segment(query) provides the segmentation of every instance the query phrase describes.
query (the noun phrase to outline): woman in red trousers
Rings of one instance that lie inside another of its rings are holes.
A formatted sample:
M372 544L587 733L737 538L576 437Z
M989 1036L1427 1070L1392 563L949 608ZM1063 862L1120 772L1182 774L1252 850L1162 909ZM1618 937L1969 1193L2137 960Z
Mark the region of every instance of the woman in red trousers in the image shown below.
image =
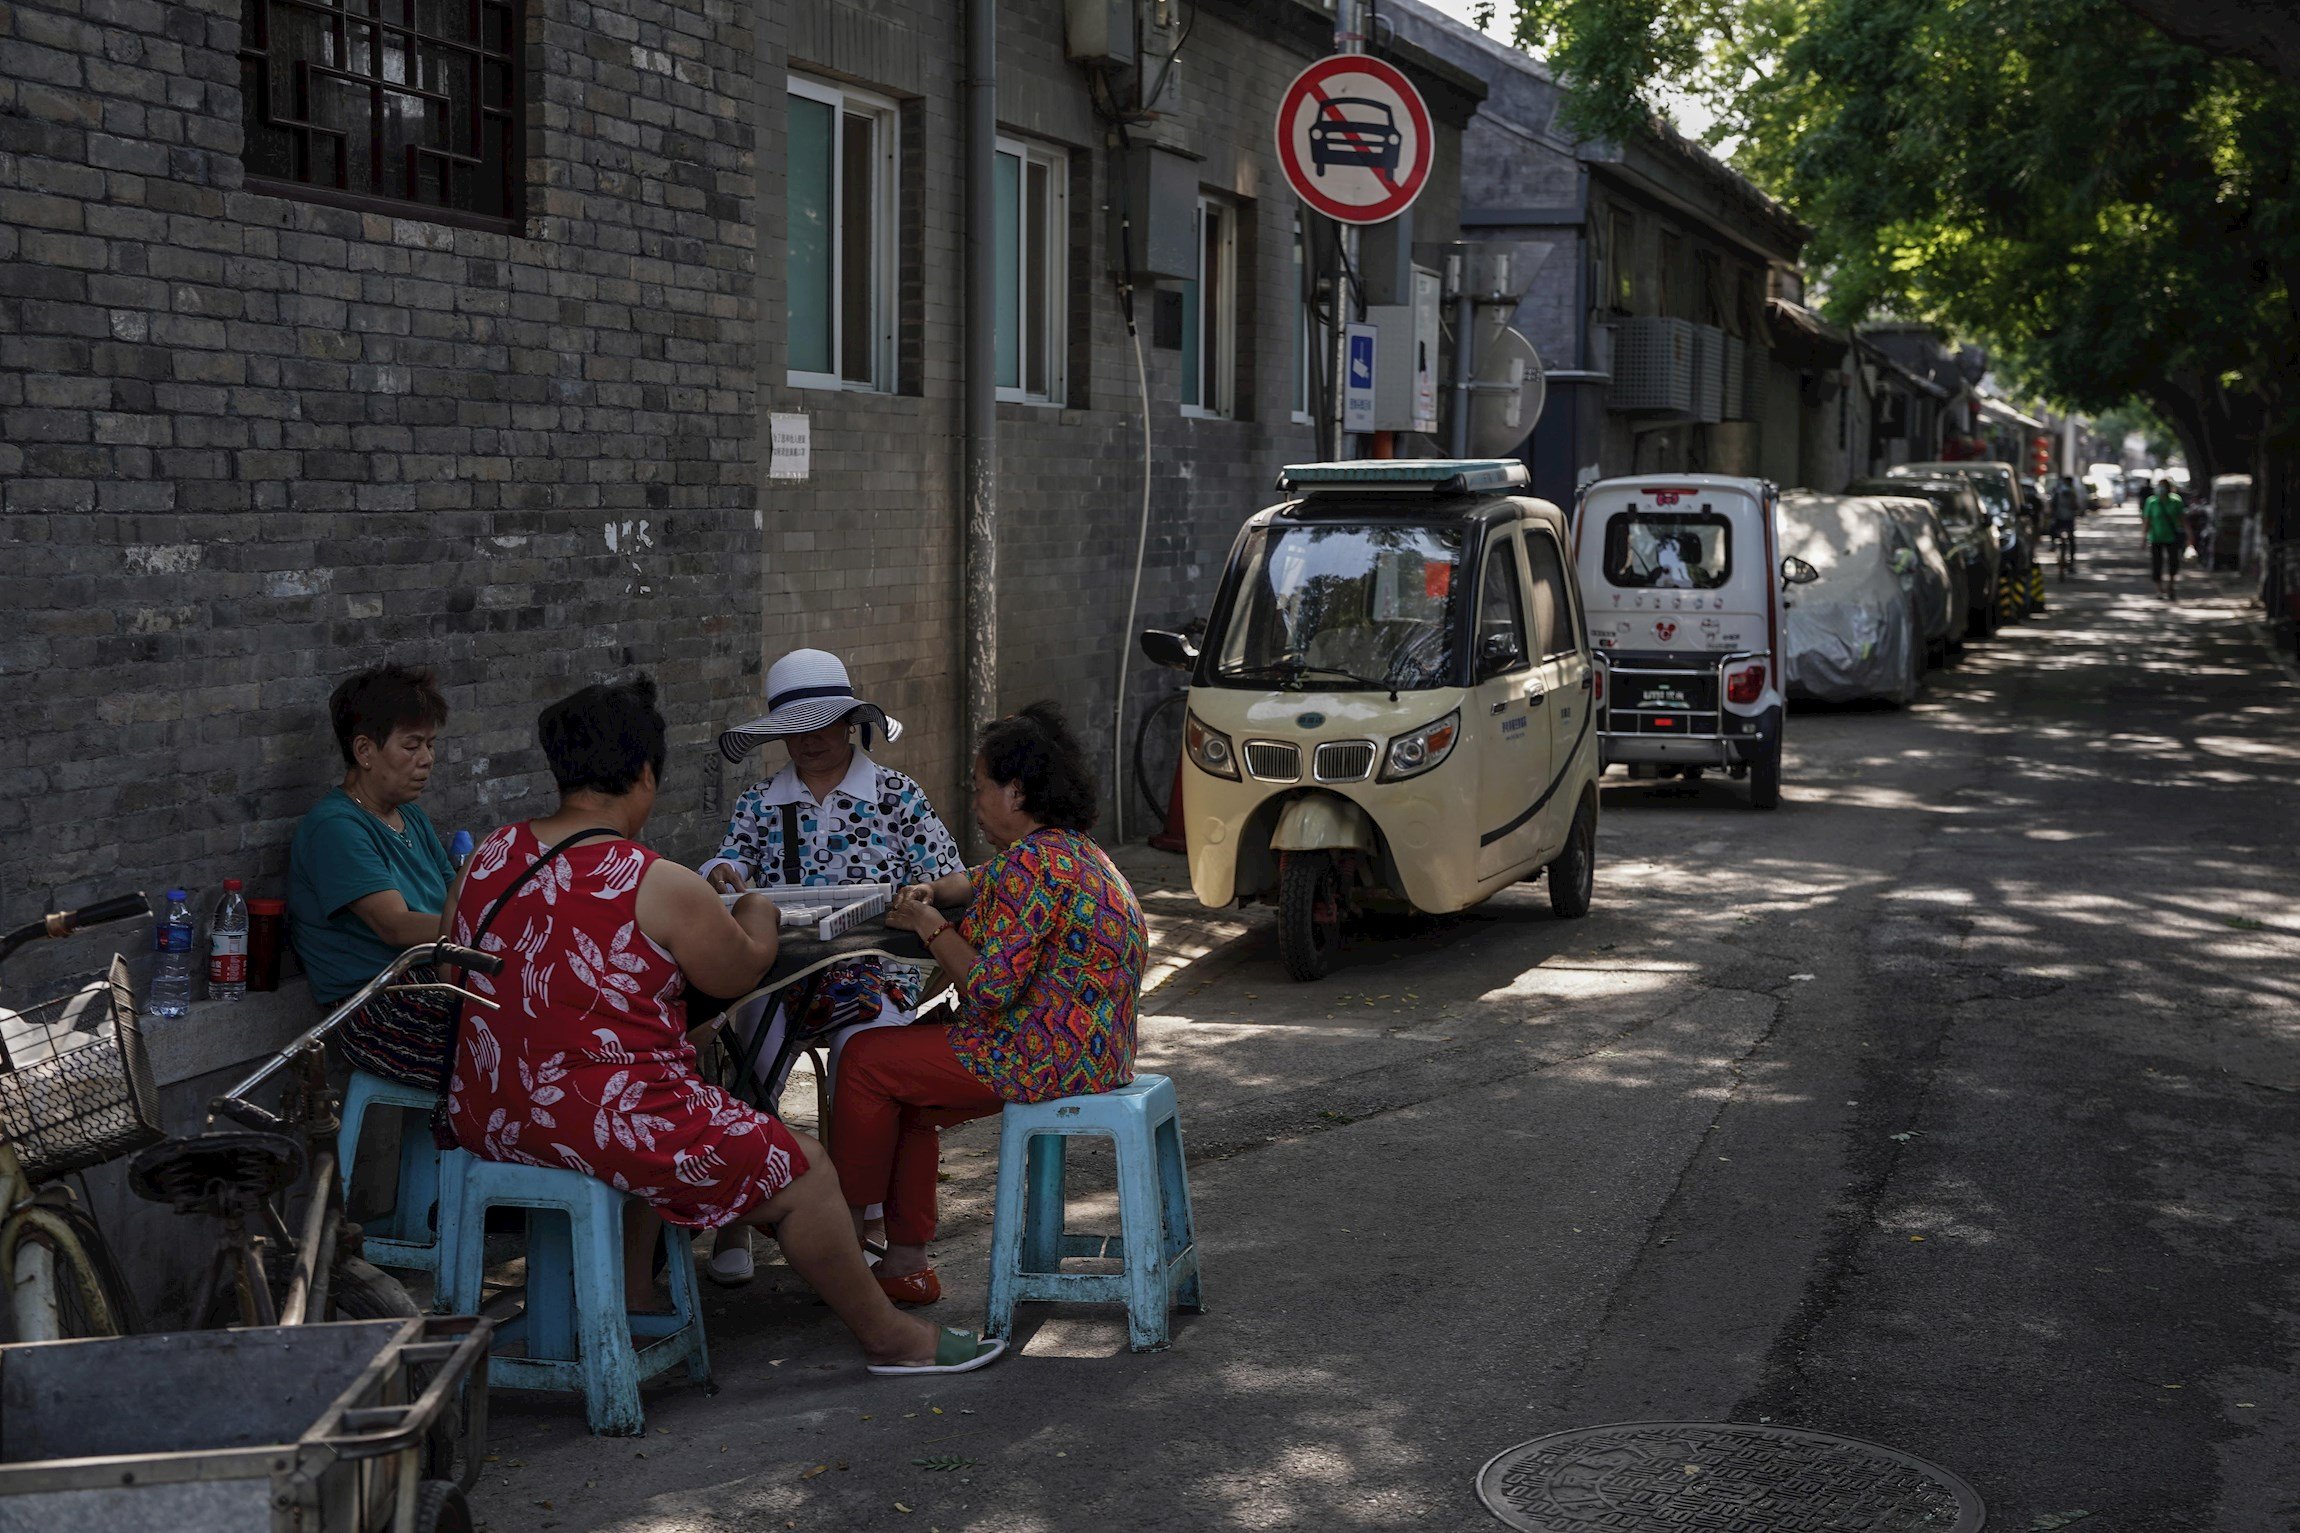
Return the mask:
M952 1026L916 1026L861 1033L848 1042L837 1078L829 1149L859 1233L863 1208L883 1202L888 1249L875 1269L881 1288L898 1303L931 1304L942 1291L925 1249L935 1234L940 1128L998 1112L1007 1104L1114 1090L1132 1081L1138 993L1148 954L1145 924L1129 884L1087 833L1095 817L1096 787L1082 752L1053 703L1038 703L985 729L974 764L973 806L979 825L998 850L985 864L906 889L886 918L888 925L915 932L959 989L959 1018ZM963 917L948 922L937 908L964 905Z

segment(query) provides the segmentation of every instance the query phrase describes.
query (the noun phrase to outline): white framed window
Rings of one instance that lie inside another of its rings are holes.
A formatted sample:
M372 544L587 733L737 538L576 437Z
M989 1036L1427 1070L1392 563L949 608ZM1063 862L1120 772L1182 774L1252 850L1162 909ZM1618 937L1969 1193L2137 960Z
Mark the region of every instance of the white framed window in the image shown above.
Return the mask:
M996 311L997 388L1000 399L1047 404L1064 403L1068 303L1067 158L1061 151L1001 138L995 152L997 306Z
M894 103L848 88L791 75L788 84L786 146L788 201L786 272L788 374L792 385L890 391L894 385L897 147Z
M1314 382L1323 358L1324 328L1318 321L1310 284L1308 239L1300 217L1295 217L1292 234L1292 273L1295 297L1292 331L1291 418L1296 424L1314 424L1316 397Z
M1184 415L1226 417L1234 411L1236 304L1236 207L1211 195L1198 198L1193 221L1197 275L1180 283L1183 299L1182 374L1181 401Z

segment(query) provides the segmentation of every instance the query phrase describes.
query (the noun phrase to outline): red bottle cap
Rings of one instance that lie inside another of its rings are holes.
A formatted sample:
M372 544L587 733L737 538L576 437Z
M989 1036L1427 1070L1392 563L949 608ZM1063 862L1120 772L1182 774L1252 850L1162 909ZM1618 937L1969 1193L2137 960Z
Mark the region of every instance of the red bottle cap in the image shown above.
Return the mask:
M257 897L248 899L248 907L251 915L285 915L287 902L283 899Z
M224 881L223 888L228 892L240 891L243 887L242 881L238 879L228 879Z

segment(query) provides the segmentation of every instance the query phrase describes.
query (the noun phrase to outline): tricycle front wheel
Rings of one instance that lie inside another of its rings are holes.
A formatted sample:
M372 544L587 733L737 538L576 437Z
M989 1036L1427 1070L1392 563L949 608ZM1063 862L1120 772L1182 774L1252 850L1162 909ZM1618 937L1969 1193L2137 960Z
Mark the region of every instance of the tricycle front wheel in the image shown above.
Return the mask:
M1567 846L1547 868L1548 891L1554 914L1565 919L1578 919L1586 916L1593 902L1597 812L1593 790L1579 805L1570 829Z
M1340 945L1342 898L1339 878L1333 856L1320 852L1301 852L1282 855L1279 909L1279 954L1291 978L1299 982L1324 978Z
M414 1533L474 1533L474 1521L464 1494L453 1482L441 1480L426 1480L419 1485Z

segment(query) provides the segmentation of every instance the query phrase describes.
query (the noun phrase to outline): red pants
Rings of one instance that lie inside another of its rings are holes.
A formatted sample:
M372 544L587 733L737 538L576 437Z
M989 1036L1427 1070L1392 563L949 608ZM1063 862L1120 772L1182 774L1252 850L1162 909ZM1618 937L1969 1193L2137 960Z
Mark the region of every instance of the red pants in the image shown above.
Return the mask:
M829 1147L846 1203L858 1209L882 1202L889 1244L923 1245L935 1237L940 1129L1001 1111L1005 1101L958 1062L944 1027L928 1024L876 1029L858 1033L846 1043L837 1069Z

